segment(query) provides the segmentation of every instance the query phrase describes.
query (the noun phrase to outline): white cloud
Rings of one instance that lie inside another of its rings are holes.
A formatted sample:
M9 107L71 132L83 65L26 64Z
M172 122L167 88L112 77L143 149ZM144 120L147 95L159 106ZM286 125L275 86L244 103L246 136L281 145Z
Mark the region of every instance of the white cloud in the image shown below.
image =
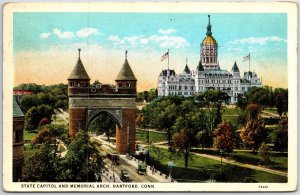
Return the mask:
M170 34L177 31L178 30L172 29L174 28L170 28L168 29L159 29L158 32L162 34Z
M106 39L113 42L117 44L121 44L125 43L125 41L120 39L117 35L111 35Z
M139 40L139 39L144 37L140 35L138 35L140 36L135 35L135 36L128 37L124 37L124 40L131 44L132 45L137 45L137 40Z
M145 45L149 43L149 39L143 37L140 39L140 43Z
M284 39L280 38L276 36L271 36L267 37L250 37L242 39L239 39L229 42L231 44L258 44L263 45L267 43L268 42L288 42Z
M71 39L75 37L75 34L72 32L67 31L63 32L59 29L55 28L54 27L53 32L56 36L57 35L58 38L63 39Z
M76 35L81 38L87 37L91 35L94 35L99 34L98 30L95 28L84 28L76 32Z
M42 33L39 35L41 37L39 38L46 39L52 34L50 33Z
M161 36L154 35L150 37L149 40L153 41L159 44L161 47L166 48L174 47L175 48L180 48L191 45L186 41L186 39L185 38L178 36L165 36L167 35Z
M136 45L143 44L141 45L154 44L158 44L160 47L165 48L182 48L190 45L186 40L185 38L178 36L158 35L154 35L147 37L143 35L136 35L128 37L120 38L116 35L111 35L106 39L115 43L116 44L123 44L127 43L131 45Z

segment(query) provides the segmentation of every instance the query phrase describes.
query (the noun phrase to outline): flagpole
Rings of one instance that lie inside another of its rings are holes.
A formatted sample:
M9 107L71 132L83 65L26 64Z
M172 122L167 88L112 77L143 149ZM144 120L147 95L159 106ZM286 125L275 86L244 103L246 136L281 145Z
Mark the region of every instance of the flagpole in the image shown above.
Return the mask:
M249 54L249 69L248 76L249 82L250 80L250 52ZM251 83L252 82L250 82L250 83Z
M170 56L169 52L169 48L168 51L168 71L169 69L169 54Z

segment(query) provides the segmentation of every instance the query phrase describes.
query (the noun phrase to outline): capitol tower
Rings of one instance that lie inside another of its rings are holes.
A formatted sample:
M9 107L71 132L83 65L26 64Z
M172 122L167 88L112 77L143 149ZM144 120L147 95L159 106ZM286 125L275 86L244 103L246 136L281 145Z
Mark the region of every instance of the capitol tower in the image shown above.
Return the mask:
M161 72L158 77L158 96L160 97L172 95L179 96L190 97L196 95L197 93L204 92L210 89L226 92L230 98L229 103L236 103L239 94L243 96L248 90L251 87L262 87L262 83L257 74L253 71L245 71L242 78L238 65L234 59L231 71L223 70L220 67L218 59L218 44L216 40L212 35L212 27L210 19L210 15L208 15L208 22L206 36L200 45L200 60L195 70L190 71L186 62L182 73L176 74L175 70L166 69Z

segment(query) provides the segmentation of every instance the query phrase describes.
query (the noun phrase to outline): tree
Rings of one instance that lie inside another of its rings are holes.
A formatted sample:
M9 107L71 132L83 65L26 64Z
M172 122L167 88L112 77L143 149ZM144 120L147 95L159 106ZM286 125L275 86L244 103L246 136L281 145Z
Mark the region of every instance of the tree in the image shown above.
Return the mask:
M34 83L24 84L25 83L21 84L18 86L14 87L14 90L21 90L30 91L36 93L41 92L42 90L42 86L40 85L38 85Z
M213 144L213 136L214 138L213 132L210 131L206 129L203 130L198 132L196 136L197 140L198 140L200 145L202 148L207 147L211 147Z
M41 119L46 118L50 120L51 121L52 114L54 114L54 109L51 107L47 105L42 105L37 107L35 106L30 108L25 115L24 129L30 131L37 129L38 125L41 120Z
M174 147L177 148L184 153L185 168L187 169L188 165L188 158L192 147L198 146L199 142L197 138L197 136L198 132L203 131L206 127L205 122L202 120L204 116L204 112L190 112L184 116L179 116L176 120L175 124L174 125L174 129L178 131L175 133L173 138L174 142Z
M91 142L89 138L88 133L81 130L76 134L75 138L70 144L68 150L63 163L64 167L62 178L64 181L73 182L90 182L101 181L101 172L103 165L102 159L97 148L96 143Z
M45 142L40 145L40 149L39 147L34 154L25 162L25 166L22 173L22 181L27 182L56 182L57 178L60 174L58 167L59 163L59 159L56 155L54 151L54 146L49 143L50 142Z
M172 131L172 127L174 124L176 120L177 116L177 107L174 105L176 104L172 104L165 107L164 111L159 114L157 118L158 122L160 128L165 129L167 133L166 135L167 137L168 145L171 146L171 142L173 133Z
M277 111L281 118L282 114L282 113L286 113L288 110L288 90L286 90L279 88L280 89L275 89L274 93L275 95L275 105L277 109Z
M278 131L276 132L276 136L274 146L275 150L282 151L287 151L288 149L288 119L285 115L284 117L282 117L278 125Z
M152 89L150 89L149 92L149 101L151 101L157 98L157 95L158 93L156 88Z
M33 138L31 143L34 145L37 144L41 144L45 142L48 142L55 145L56 147L57 143L57 139L60 139L64 141L65 138L62 139L62 136L64 136L68 133L66 128L62 125L48 124L49 125L42 126L41 129L37 135ZM56 151L56 148L55 149Z
M272 88L267 86L263 86L265 87L252 87L247 91L246 95L248 104L257 104L263 107L271 106L273 101L273 99L272 101L273 95Z
M28 110L32 107L40 105L39 104L39 102L37 96L34 94L30 94L32 95L27 95L23 97L21 102L20 107L24 114L26 114Z
M216 148L226 151L227 153L231 153L235 147L236 141L233 129L230 123L225 121L221 124L220 124L216 130L216 134L215 143Z
M103 113L99 113L101 114L91 122L89 126L89 130L96 133L97 134L103 134L103 132L105 133L108 138L108 142L110 140L110 136L115 134L116 127L116 123L112 118L112 117L107 114Z
M228 102L229 96L224 92L217 90L213 90L211 89L202 94L198 94L198 98L196 98L196 102L200 103L206 111L207 115L207 125L210 131L212 132L218 125L222 120L222 113L221 115L222 103L224 102Z
M264 125L259 119L260 108L259 105L255 104L251 104L247 106L246 113L246 121L247 119L246 127L242 130L240 134L241 138L246 145L246 147L252 147L253 152L258 149L258 148L263 141L265 141L267 135L265 130Z
M259 153L260 161L264 164L268 164L270 161L270 156L269 151L270 149L265 143L264 141L259 148L258 155Z
M238 94L237 98L237 102L236 105L243 110L245 110L247 106L247 101L246 97L242 96L244 95Z

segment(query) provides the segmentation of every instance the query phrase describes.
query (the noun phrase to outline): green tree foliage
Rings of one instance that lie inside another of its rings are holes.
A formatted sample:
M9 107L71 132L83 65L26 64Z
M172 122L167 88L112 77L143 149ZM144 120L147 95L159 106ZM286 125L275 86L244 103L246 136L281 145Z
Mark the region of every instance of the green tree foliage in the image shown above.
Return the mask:
M207 125L208 129L212 132L222 121L222 103L224 103L228 102L229 96L224 92L217 90L213 90L211 89L207 91L206 92L197 94L197 95L194 99L196 100L195 101L199 107L206 110L207 118Z
M37 129L38 125L41 120L41 119L46 118L50 120L51 121L52 114L54 114L54 109L51 107L47 105L42 105L37 107L35 106L30 108L25 115L24 129L30 131Z
M173 126L175 122L177 117L178 109L175 105L176 104L172 104L167 106L166 106L163 112L159 113L157 119L158 120L159 128L164 129L166 130L167 134L166 134L169 147L170 145L171 147L172 135L173 135L172 126Z
M236 105L243 110L245 110L247 106L247 101L246 97L242 96L244 95L238 94L237 98L237 102Z
M283 89L279 88L280 89L275 89L274 93L275 95L275 105L277 109L278 114L281 116L282 116L282 113L287 113L288 109L288 90Z
M31 95L24 96L22 99L22 101L20 105L20 107L23 112L24 113L26 114L28 110L32 107L40 105L39 104L39 102L36 95L35 94L31 94Z
M146 101L149 102L155 100L157 97L157 90L155 87L154 89L150 89L149 91L138 92L137 95L137 101L140 102Z
M263 108L268 107L272 107L276 106L278 110L280 116L283 112L287 112L288 108L288 91L287 89L277 88L274 90L271 88L273 87L265 86L261 88L259 87L252 87L246 92L245 97L241 96L238 96L238 100L237 104L240 108L244 109L247 104L257 104L263 107Z
M77 182L90 182L101 181L101 172L103 165L102 159L97 148L96 143L91 142L89 138L88 133L83 131L79 131L76 135L75 139L69 144L68 152L65 157L63 164L64 168L62 176L62 179L66 181Z
M203 130L198 132L196 137L199 141L199 145L203 148L207 147L207 148L212 146L213 144L213 136L214 138L213 132L206 129Z
M57 140L61 138L62 135L65 135L66 130L63 126L51 125L45 125L33 142L35 142L34 147L38 150L25 162L25 166L23 170L22 181L27 182L90 182L101 181L101 171L103 167L103 163L96 144L91 142L87 133L88 132L79 131L74 139L69 145L67 153L65 157L59 157L56 153L58 147Z
M59 166L59 159L56 155L54 146L49 143L50 142L45 142L40 145L39 149L36 150L36 151L25 163L22 174L22 181L29 182L56 182L58 178L56 177L60 175L60 173L58 168Z
M264 143L266 142L262 142L261 146L259 148L258 154L260 158L261 163L266 164L268 164L270 161L270 153L269 155L270 148Z
M89 131L96 133L98 135L105 133L109 140L111 135L115 135L116 129L116 123L113 119L112 117L105 113L100 113L97 118L96 118L90 123L89 128L88 126Z
M226 151L228 153L232 153L236 143L235 135L232 127L230 123L225 121L218 126L215 133L216 136L215 141L215 145L218 149Z
M248 104L257 104L264 107L271 106L273 103L273 95L272 88L267 86L263 86L265 87L253 87L248 90L246 94Z
M257 150L261 143L266 140L267 135L265 130L264 125L259 119L259 114L261 109L259 105L255 104L251 104L247 106L246 113L246 119L247 121L246 126L240 133L241 138L247 147L252 147L253 151Z
M275 150L282 151L287 151L288 149L288 119L285 115L285 117L282 117L279 123L278 127L278 131L276 133L276 137L274 146Z
M24 84L24 83L19 85L15 87L14 86L14 90L23 90L30 91L34 93L37 93L42 91L42 86L40 85L38 85L34 83Z
M68 100L67 89L67 85L63 84L52 85L48 86L31 83L32 84L22 84L13 88L16 90L24 90L33 92L33 94L22 97L20 106L23 112L26 113L29 109L30 108L34 106L39 106L43 104L48 105L54 108L54 109L61 108L65 111L68 107Z
M178 131L175 133L173 139L174 143L174 147L178 149L184 153L185 168L187 169L188 165L188 160L190 152L192 147L195 147L199 145L199 138L198 140L197 134L201 131L205 130L206 126L204 121L203 118L205 117L205 113L201 111L201 112L190 111L190 112L180 116L176 119L176 121L174 125L174 129ZM185 105L186 107L189 103L187 101Z

